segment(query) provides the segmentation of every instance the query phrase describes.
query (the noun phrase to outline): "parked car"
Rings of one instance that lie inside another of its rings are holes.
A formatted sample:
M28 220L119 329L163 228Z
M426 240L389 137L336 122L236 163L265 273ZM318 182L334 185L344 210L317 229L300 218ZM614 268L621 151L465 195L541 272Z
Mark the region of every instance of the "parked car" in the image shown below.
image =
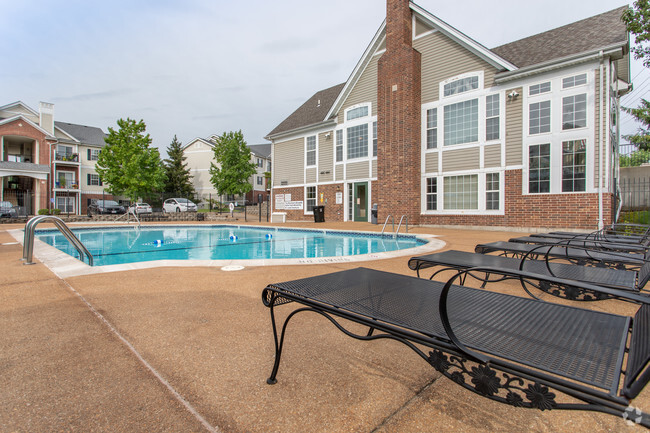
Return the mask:
M135 204L129 207L129 211L138 215L143 214L148 214L152 213L152 208L149 204L145 203L135 203Z
M197 212L197 205L191 201L187 199L183 198L171 198L166 200L163 204L163 212Z
M5 201L1 201L0 204L0 217L4 217L11 218L18 216L15 208L11 202Z
M116 201L110 200L97 200L96 202L89 205L87 210L88 215L95 214L123 214L127 211L123 206L119 205Z

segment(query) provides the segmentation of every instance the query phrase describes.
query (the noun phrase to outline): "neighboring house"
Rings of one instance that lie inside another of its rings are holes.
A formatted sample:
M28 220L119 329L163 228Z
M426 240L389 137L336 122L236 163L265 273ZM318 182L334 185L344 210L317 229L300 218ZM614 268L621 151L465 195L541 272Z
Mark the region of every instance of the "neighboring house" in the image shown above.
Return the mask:
M0 107L0 177L2 184L0 199L20 207L24 214L36 214L41 208L57 208L66 213L80 214L84 213L91 199L102 197L103 188L94 168L99 151L104 144L104 132L99 128L54 121L54 108L52 104L41 102L37 112L20 101ZM107 199L113 196L105 195Z
M238 196L221 196L211 183L209 171L212 163L215 162L213 149L216 143L216 137L214 135L206 139L198 137L192 140L183 147L183 152L186 159L187 166L190 172L195 190L201 200L207 200L211 198L215 200L232 201L243 203L244 197ZM257 166L257 173L248 180L254 189L245 195L246 202L257 204L261 193L261 201L267 201L269 187L264 173L271 170L271 144L261 144L259 145L248 145L251 151L251 161Z
M370 221L370 207L378 202L380 224L389 214L398 219L405 214L410 224L461 225L512 227L568 227L590 229L612 223L618 169L619 97L630 90L629 36L620 18L624 7L492 49L488 49L415 4L404 0L388 0L388 15L346 83L319 91L267 135L273 146L272 200L274 211L286 212L289 220L311 220L313 206L323 204L327 221Z

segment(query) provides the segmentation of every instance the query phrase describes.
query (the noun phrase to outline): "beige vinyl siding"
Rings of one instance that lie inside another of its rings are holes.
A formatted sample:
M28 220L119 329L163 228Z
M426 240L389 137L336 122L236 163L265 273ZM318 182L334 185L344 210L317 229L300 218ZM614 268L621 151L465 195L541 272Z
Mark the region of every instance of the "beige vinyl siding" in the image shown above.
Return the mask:
M478 169L480 168L480 150L477 146L473 148L463 149L442 152L442 166L443 172Z
M301 137L296 139L274 144L274 157L273 184L276 188L282 186L282 181L288 181L287 185L304 184L304 138Z
M377 99L377 80L378 60L381 56L373 56L366 68L344 102L338 114L338 123L340 124L344 122L344 113L346 108L361 103L372 102L371 113L372 116L376 115Z
M493 145L485 146L484 151L484 167L488 168L495 167L501 167L501 145L499 144Z
M377 177L377 160L373 160L372 163L372 168L371 177L376 179Z
M416 19L415 22L415 35L417 36L424 33L429 31L433 29L432 28L418 19Z
M425 156L425 172L428 173L437 173L438 171L438 166L439 156L438 152L434 152L430 153L426 153Z
M193 177L192 182L197 192L206 192L214 191L216 194L216 191L210 180L211 176L207 169L202 169L200 170L191 170L190 173Z
M506 165L522 165L523 139L523 96L506 100L506 137L505 141L506 151ZM523 89L519 88L506 90L506 94L510 94L514 90L522 96Z
M305 183L309 184L318 182L317 181L317 169L315 168L309 168L305 170Z
M334 131L319 134L318 141L318 162L319 182L328 182L334 179L333 167L334 149ZM327 134L329 134L329 138L325 138Z
M615 61L617 73L617 78L618 78L626 82L630 79L629 74L629 54L625 54L621 59Z
M494 76L497 71L491 65L439 32L414 40L414 48L422 54L421 103L423 104L439 100L439 83L445 80L461 74L480 70L484 70L484 88L494 87Z
M359 162L349 163L348 162L346 170L346 179L365 179L369 177L369 165L367 161L363 161Z
M335 166L335 179L338 180L343 180L344 178L344 165L342 164L340 164Z

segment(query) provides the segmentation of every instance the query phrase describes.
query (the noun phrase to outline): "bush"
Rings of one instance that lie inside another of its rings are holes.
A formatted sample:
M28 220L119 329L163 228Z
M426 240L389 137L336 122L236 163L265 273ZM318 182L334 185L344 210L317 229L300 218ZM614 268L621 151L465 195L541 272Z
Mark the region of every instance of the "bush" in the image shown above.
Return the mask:
M59 215L61 212L61 210L56 208L54 209L52 209L51 214L54 215Z
M39 209L38 214L39 215L50 215L50 213L49 209L43 208L45 209Z

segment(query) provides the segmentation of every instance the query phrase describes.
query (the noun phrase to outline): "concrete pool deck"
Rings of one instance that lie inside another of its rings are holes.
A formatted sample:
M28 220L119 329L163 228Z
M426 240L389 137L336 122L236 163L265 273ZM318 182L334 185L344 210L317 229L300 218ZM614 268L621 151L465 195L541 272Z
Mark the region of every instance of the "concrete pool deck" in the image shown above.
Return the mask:
M496 403L465 390L440 375L411 350L392 341L360 342L347 337L319 315L298 315L291 324L276 386L265 384L273 363L273 341L268 310L261 303L261 291L267 284L363 266L410 275L406 256L356 263L339 262L285 266L248 267L234 273L211 267L143 269L60 278L41 263L30 266L21 265L22 248L6 230L22 226L0 226L0 330L0 432L68 431L153 432L163 431L270 432L370 432L457 431L461 432L644 431L613 416L588 412L527 410ZM476 243L503 240L521 233L414 227L409 232L436 235L447 244L443 248L471 251ZM363 223L298 223L281 225L380 232L381 227ZM582 307L629 315L635 306L615 301L571 304ZM646 389L632 404L650 413L650 388ZM524 296L515 286L506 286L503 291Z

